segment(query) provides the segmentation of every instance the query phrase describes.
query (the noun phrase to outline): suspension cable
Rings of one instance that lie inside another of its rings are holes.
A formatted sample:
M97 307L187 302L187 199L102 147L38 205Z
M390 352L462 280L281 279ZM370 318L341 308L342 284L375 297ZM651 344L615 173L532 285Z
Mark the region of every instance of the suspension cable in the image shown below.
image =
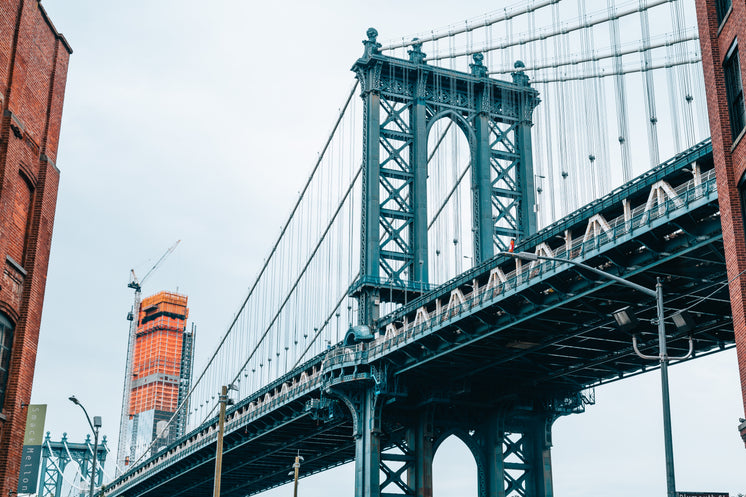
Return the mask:
M487 46L479 50L474 49L444 54L436 54L425 59L427 61L433 61L448 58L456 58L471 55L475 53L486 53L491 51L500 50L511 47L523 45L548 38L566 34L624 17L640 12L646 11L654 7L667 3L672 0L656 0L643 7L632 7L626 10L584 22L580 22L574 25L548 32L523 38L516 41L510 41Z
M358 85L357 79L351 89L316 162L289 216L262 267L247 295L236 313L227 330L198 378L194 383L187 394L163 428L137 460L133 463L133 467L143 459L163 434L171 425L180 411L185 405L205 375L225 343L259 283L283 237L310 185L341 122ZM245 369L246 362L240 369ZM262 339L267 335L266 331Z
M470 32L474 30L488 27L496 23L507 20L527 14L559 2L561 0L545 0L539 3L534 3L518 11L506 10L499 14L489 18L485 18L483 21L469 25L467 21L463 27L442 32L437 34L433 33L429 36L425 38L421 38L417 40L405 41L390 44L385 46L380 49L382 51L389 51L410 46L416 43L420 43L433 42L448 37Z
M604 52L598 55L594 55L583 58L572 59L558 62L532 66L528 66L522 69L524 71L535 71L571 65L576 65L589 62L597 62L604 59L631 54L646 52L655 49L667 47L677 44L697 40L700 38L696 33L692 35L681 37L674 40L636 47L621 51L612 51ZM515 71L515 68L503 68L492 71L487 74L507 74Z
M282 310L307 269L332 226L334 221L344 205L346 200L353 188L362 170L362 165L353 177L347 190L321 236L317 244L310 255L304 267L277 311L264 332L260 337L258 342L244 363L239 369L236 377L234 377L233 382L238 377L255 353L259 346L266 337L277 318Z
M656 70L669 68L682 65L696 64L701 62L701 57L696 57L677 62L670 62L656 65L652 65L648 67L641 67L625 69L621 71L612 71L557 78L531 80L532 84L542 84L562 82L577 80L582 80L596 78L601 78L610 76L651 71Z
M339 308L344 299L348 296L349 292L352 288L360 274L359 272L351 279L351 283L348 286L347 291L343 293L341 297L337 302L336 307L334 307L317 331L312 339L304 350L300 355L291 369L295 369L300 364L302 359L312 346L332 317Z

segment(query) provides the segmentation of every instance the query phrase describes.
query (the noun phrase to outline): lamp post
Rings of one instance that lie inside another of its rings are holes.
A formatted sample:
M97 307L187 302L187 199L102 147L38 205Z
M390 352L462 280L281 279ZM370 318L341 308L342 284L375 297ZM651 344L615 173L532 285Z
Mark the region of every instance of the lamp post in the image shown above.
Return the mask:
M226 405L233 405L233 400L229 398L228 393L229 390L238 390L238 388L232 384L226 386L222 386L219 398L220 409L219 411L218 432L218 436L216 444L216 451L215 470L213 496L216 497L220 497L221 493L222 457L223 455L223 441L226 410Z
M219 413L219 423L218 436L216 444L216 458L215 465L214 488L214 497L220 497L220 492L222 468L223 443L224 427L226 405L228 400L228 386L222 386L221 393L219 399L220 408Z
M602 277L632 288L646 295L656 298L658 328L659 350L658 356L647 356L640 353L637 347L636 340L633 335L633 346L636 354L645 359L656 359L660 361L661 377L662 400L667 489L667 497L676 497L671 422L671 416L668 374L667 370L669 359L666 340L663 303L663 293L661 279L657 278L656 289L652 290L625 279L576 261L564 258L548 257L526 252L500 252L500 254L528 261L544 260L572 264ZM680 359L688 358L692 351L692 342L690 337L690 353Z
M298 482L299 474L300 462L305 459L298 453L295 458L293 466L293 471L290 472L289 475L294 477L294 492L292 496L297 497L298 493Z
M89 497L94 497L94 485L96 473L96 468L97 454L99 430L102 425L102 421L100 416L94 416L93 423L85 408L74 395L68 398L69 400L80 407L83 411L91 429L94 434L94 445L92 459L92 465L90 483Z

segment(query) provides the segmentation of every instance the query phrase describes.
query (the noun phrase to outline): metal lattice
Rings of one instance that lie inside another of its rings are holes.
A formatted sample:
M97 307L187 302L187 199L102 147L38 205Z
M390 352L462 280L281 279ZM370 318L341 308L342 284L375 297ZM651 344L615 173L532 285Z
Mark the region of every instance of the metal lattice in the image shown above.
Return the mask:
M428 133L434 123L442 118L449 119L463 131L469 144L472 168L473 260L478 263L507 248L512 240L522 239L535 231L533 172L530 149L531 113L539 101L537 92L528 86L528 78L518 68L511 82L489 79L481 54L475 54L470 74L427 65L419 44L409 51L409 61L381 55L376 39L377 31L370 29L365 44L365 54L353 67L361 86L364 104L363 203L361 238L361 277L354 291L361 299L361 323L367 324L376 318L376 306L379 301L402 302L428 288L428 222L427 217Z

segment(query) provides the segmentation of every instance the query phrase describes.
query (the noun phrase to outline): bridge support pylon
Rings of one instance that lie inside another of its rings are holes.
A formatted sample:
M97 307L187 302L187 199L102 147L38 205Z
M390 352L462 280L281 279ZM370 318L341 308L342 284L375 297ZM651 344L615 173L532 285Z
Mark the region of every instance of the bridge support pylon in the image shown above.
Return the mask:
M338 386L327 392L347 406L352 417L355 443L355 497L387 497L395 495L433 497L433 460L439 444L450 435L455 434L469 447L476 461L479 497L553 497L551 460L551 427L560 414L550 410L516 407L489 414L472 429L452 429L450 422L437 418L437 410L432 407L425 407L416 413L383 416L384 397L375 385L362 385L357 381L344 387Z
M413 449L413 459L412 464L407 473L407 480L408 486L414 490L414 494L418 497L433 497L432 479L433 475L434 440L433 433L433 413L430 408L419 414L415 420L414 425L408 429L407 436L407 445Z
M479 448L478 461L479 497L551 497L553 493L550 449L551 445L551 427L557 416L549 413L533 412L512 412L496 414L473 433Z
M353 421L353 437L355 441L355 497L380 497L381 435L381 410L382 398L373 386L368 386L364 388L357 388L350 389L337 387L327 393L343 402L349 410Z

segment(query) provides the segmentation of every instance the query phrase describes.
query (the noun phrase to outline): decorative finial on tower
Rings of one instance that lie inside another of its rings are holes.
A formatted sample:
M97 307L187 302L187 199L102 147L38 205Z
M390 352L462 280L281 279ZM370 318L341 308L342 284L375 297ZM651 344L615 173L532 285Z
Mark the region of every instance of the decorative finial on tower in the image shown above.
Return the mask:
M487 77L487 66L483 65L484 55L481 53L476 53L472 56L474 63L469 65L472 75L479 77Z
M365 48L363 58L368 58L375 54L379 53L382 45L377 42L378 31L374 28L370 27L366 32L366 35L368 39L363 41L364 46Z
M414 38L412 41L417 43L412 43L412 50L409 50L408 53L410 57L410 62L417 64L425 63L426 54L421 50L422 46L422 42L420 42L418 38Z
M514 64L515 71L511 73L514 83L524 86L529 86L529 77L524 73L525 65L521 60L517 60Z

